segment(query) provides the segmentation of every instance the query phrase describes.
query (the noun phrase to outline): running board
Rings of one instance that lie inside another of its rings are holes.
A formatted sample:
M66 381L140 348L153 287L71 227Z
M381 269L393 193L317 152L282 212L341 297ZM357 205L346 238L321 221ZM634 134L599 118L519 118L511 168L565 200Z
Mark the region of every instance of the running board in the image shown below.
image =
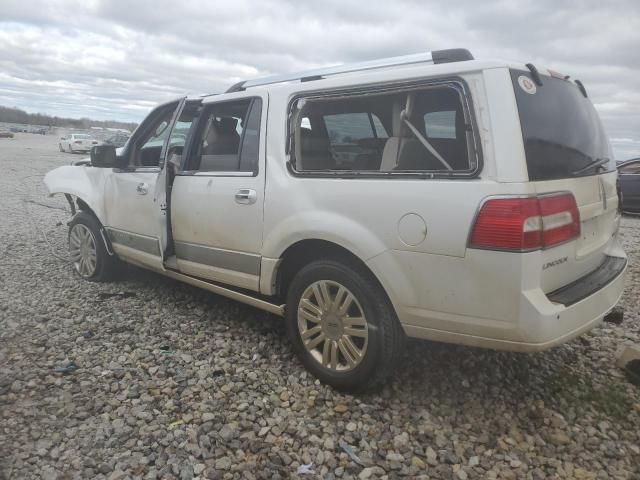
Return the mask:
M214 293L266 311L282 317L284 316L284 309L285 305L277 305L255 297L212 283L167 269L162 272L164 275Z

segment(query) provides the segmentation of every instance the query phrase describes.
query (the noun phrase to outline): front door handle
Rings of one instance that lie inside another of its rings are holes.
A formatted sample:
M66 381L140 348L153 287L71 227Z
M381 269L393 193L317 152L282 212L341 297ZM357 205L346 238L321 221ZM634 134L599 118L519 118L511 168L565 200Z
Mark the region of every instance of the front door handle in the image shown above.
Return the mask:
M148 192L148 184L147 184L143 182L141 183L139 183L136 188L137 193L141 195L146 195Z
M236 202L240 204L252 204L256 202L257 198L257 194L255 190L251 189L240 189L235 195Z

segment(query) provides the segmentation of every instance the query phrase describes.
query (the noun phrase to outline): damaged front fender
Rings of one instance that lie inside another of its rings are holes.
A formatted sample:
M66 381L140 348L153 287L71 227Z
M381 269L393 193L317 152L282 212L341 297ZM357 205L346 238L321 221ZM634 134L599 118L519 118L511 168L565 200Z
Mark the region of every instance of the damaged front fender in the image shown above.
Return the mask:
M66 194L68 201L70 196L75 197L89 207L103 225L105 220L104 195L106 177L110 169L97 168L86 165L79 165L75 166L63 166L48 172L43 179L50 196L57 194Z

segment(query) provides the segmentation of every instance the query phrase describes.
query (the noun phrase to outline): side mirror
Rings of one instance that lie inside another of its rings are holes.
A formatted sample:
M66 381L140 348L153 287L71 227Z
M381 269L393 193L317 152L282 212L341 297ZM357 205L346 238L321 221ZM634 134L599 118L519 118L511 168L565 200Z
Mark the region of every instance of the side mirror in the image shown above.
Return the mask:
M100 145L96 146L93 146L90 153L91 163L92 166L100 168L115 168L119 166L115 146L111 145Z

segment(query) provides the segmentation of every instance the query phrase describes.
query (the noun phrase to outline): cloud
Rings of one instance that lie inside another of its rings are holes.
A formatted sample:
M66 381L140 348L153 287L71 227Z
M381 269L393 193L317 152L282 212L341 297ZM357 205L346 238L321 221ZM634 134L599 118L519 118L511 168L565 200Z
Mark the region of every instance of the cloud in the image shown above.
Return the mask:
M349 0L328 0L321 2L301 2L297 0L236 0L232 2L148 0L35 1L5 4L0 23L0 104L61 115L140 120L153 105L185 93L216 93L241 79L326 65L452 47L469 47L477 58L506 58L552 68L582 80L602 117L618 158L640 154L640 146L616 141L621 138L640 139L640 59L640 3L635 0L586 0L521 2L502 0L492 1L400 0L393 2Z

